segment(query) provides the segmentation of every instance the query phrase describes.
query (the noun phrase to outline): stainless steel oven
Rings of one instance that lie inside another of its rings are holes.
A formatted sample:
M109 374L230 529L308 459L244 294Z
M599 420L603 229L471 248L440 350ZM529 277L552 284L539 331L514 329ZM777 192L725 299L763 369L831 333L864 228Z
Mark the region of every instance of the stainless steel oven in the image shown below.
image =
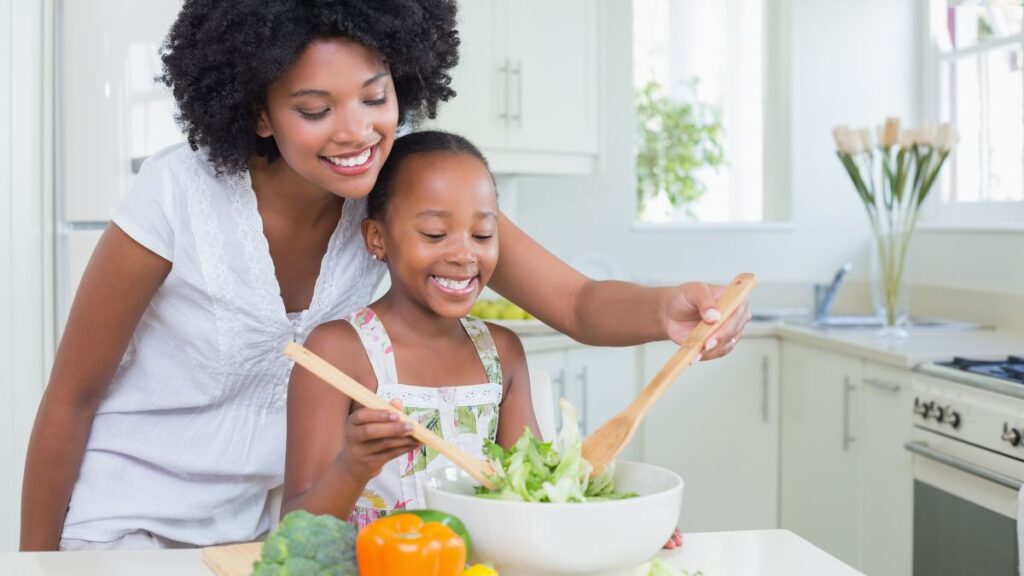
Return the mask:
M1024 385L999 383L987 376L953 375L949 366L924 366L914 380L914 439L905 446L914 456L913 575L918 576L1018 576L1017 499L1024 475Z

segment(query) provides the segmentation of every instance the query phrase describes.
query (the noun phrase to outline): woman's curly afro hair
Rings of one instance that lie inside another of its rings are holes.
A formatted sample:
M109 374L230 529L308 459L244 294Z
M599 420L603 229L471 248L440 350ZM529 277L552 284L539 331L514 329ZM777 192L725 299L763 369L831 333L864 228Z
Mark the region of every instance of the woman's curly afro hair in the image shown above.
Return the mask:
M161 51L165 71L160 79L171 88L179 108L178 119L193 149L203 146L219 172L235 173L246 169L248 159L258 154L274 161L281 154L272 138L260 138L255 132L258 115L265 106L268 86L280 77L312 41L323 38L346 37L380 53L388 65L395 86L400 123L436 115L438 103L454 96L448 71L458 63L455 0L186 0Z

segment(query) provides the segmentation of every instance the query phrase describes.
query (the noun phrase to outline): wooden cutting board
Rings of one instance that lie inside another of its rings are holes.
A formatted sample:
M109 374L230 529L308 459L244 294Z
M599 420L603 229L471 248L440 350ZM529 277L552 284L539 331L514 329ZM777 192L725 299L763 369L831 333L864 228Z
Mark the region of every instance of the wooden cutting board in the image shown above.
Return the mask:
M250 576L253 571L253 563L260 558L262 542L245 543L208 547L202 549L202 561L218 576Z

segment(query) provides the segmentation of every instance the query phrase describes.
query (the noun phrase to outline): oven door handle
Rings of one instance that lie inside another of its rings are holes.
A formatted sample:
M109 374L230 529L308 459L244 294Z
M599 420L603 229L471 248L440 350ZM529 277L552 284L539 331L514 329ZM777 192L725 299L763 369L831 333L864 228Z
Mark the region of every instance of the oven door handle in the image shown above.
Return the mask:
M913 453L957 469L980 478L990 481L1014 490L1020 490L1024 482L1015 478L987 468L982 467L928 446L926 442L919 441L905 443L905 449Z

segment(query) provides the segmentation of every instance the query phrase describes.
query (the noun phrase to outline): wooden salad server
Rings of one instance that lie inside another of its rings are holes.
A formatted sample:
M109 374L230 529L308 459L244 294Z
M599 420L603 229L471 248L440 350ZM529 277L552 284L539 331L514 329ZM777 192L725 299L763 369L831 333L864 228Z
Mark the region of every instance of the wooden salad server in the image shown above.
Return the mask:
M677 350L634 401L628 407L606 422L585 439L582 448L583 457L593 466L592 475L597 475L613 460L632 438L646 412L683 371L699 359L707 342L717 329L735 313L757 283L756 276L750 273L742 273L735 277L718 299L718 308L722 316L715 324L698 323Z
M413 437L446 457L454 464L466 472L479 483L489 489L494 489L496 485L488 478L495 473L489 462L471 455L454 445L446 441L353 379L309 350L299 344L292 342L285 346L284 353L298 364L363 406L378 410L388 410L397 413L401 421L411 424Z

